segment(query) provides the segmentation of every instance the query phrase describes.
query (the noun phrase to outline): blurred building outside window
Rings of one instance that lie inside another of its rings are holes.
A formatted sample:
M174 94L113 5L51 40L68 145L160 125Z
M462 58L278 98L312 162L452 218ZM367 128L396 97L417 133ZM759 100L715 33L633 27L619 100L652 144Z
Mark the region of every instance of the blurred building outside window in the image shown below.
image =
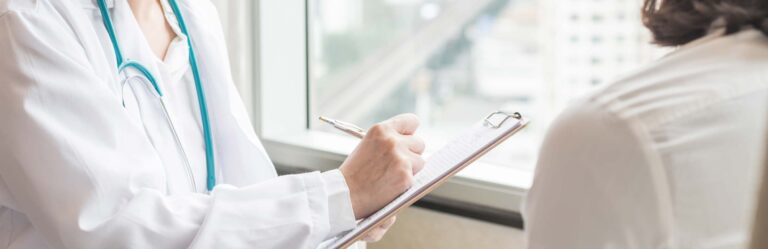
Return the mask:
M531 171L535 164L537 149L550 122L571 101L660 56L663 52L649 43L650 36L640 22L640 0L309 0L309 99L311 116L323 115L355 123L365 127L399 113L412 112L420 116L423 122L419 134L427 140L428 149L437 149L487 114L497 110L518 111L531 118L531 126L482 158L483 162ZM310 123L311 129L333 131L320 123Z

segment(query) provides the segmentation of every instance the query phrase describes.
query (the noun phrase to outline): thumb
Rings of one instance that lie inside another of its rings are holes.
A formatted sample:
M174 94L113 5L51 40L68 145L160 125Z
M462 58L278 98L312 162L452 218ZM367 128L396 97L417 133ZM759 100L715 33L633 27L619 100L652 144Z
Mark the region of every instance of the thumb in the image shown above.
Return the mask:
M403 135L411 135L415 133L420 124L418 117L415 114L409 113L405 114L401 114L391 118L388 121L392 127L394 129L398 132Z

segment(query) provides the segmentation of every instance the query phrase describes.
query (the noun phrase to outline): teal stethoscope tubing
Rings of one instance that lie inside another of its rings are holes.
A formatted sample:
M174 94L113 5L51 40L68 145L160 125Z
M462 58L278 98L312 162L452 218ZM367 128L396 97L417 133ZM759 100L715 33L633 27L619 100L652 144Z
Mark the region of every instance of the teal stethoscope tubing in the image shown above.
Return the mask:
M212 137L207 106L203 87L201 81L198 65L194 50L192 44L192 39L188 33L188 30L183 17L176 0L168 0L172 10L176 17L181 33L186 36L189 49L189 61L194 79L198 102L202 123L204 141L206 158L207 190L211 192L216 184L213 145ZM118 73L128 68L133 68L139 71L152 85L159 96L162 98L163 94L155 78L147 68L140 64L134 61L124 59L116 37L114 27L106 4L106 0L99 0L98 2L104 25L109 35L117 61Z

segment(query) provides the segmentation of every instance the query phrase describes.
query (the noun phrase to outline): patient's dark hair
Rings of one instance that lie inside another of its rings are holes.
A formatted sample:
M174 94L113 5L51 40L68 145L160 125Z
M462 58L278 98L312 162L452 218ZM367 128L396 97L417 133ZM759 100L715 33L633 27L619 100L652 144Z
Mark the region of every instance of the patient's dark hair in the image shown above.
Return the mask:
M734 34L746 27L753 27L761 31L768 37L768 0L644 0L643 13L643 23L651 30L656 44L667 46L673 46L682 45L705 36L714 20L723 19L727 34Z

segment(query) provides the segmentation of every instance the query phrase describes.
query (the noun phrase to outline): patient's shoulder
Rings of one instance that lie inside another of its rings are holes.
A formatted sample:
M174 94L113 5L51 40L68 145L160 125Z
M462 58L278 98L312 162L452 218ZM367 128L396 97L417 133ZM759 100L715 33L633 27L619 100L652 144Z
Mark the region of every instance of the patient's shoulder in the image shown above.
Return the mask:
M710 36L683 47L663 58L642 68L595 92L587 100L616 115L618 118L642 122L649 126L660 125L703 109L721 103L768 88L768 40L759 31L749 30L732 35L726 36Z

